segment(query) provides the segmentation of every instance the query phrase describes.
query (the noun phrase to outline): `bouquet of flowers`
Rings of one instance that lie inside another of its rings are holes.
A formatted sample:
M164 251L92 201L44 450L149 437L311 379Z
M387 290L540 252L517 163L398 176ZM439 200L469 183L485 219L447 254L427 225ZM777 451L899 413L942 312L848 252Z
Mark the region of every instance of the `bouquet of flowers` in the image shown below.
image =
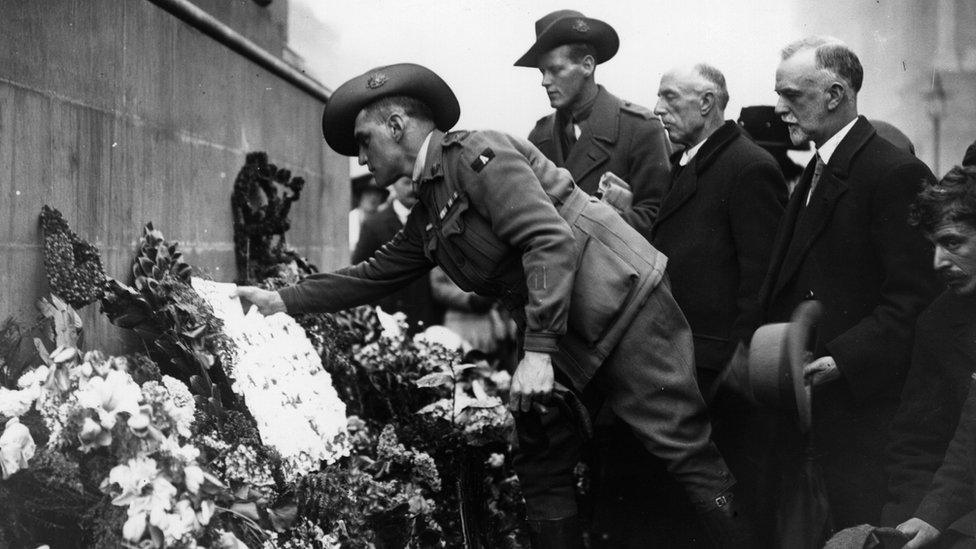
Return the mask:
M82 304L97 298L112 323L137 333L149 355L110 356L82 349L80 318L57 295L39 303L47 334L33 341L38 357L21 364L24 353L6 352L12 328L4 324L0 348L0 546L133 547L305 548L430 547L456 546L519 547L520 492L507 456L512 419L502 401L510 378L473 356L461 356L457 337L439 327L409 339L403 317L367 307L335 314L264 317L228 297L229 286L193 278L177 246L147 223L132 268L133 286L93 274L81 294L63 284L67 255L51 241L56 290ZM68 237L78 256L100 273L97 250L72 233L56 210L45 210L45 226ZM295 281L275 278L261 282L267 288Z
M245 315L238 299L229 297L234 284L221 284L194 278L193 287L212 307L216 316L223 321L223 330L233 343L236 352L234 362L228 365L234 379L232 387L236 395L242 396L255 420L263 442L277 450L283 460L285 480L292 483L298 476L318 469L320 462L332 463L339 457L347 454L345 406L333 388L330 375L323 368L321 360L301 327L290 316L279 314L265 318L253 308Z
M124 544L142 547L194 547L213 517L217 498L226 487L199 462L200 451L189 442L196 405L186 386L172 377L147 375L144 371L133 369L126 357L106 357L97 351L84 353L72 344L77 341L74 311L55 296L49 301L41 301L41 309L54 318L59 346L49 353L41 339L34 340L44 363L21 375L17 390L0 389L5 428L0 438L4 481L20 470L28 468L36 451L35 438L19 418L33 412L41 417L45 453L57 452L98 476L104 475L97 487L116 506L123 508L126 516L121 532Z

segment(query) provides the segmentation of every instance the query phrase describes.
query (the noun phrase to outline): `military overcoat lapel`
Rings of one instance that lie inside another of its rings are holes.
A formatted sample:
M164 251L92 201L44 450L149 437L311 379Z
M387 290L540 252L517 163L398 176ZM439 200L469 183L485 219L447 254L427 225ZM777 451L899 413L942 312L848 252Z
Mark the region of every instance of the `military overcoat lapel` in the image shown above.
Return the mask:
M574 174L577 181L583 180L592 172L607 161L618 138L620 110L620 100L601 87L600 88L589 117L583 125L583 130L577 142L564 162L564 167ZM583 189L591 194L597 189Z

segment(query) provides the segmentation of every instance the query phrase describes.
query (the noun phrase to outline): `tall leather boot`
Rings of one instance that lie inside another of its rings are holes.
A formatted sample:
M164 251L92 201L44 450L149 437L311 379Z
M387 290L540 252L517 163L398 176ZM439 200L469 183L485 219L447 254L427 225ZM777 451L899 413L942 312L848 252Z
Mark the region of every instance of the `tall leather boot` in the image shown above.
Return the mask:
M727 492L714 499L714 504L707 509L699 511L699 517L704 526L708 537L716 549L751 549L756 547L755 538L749 520L738 510L732 492Z
M532 549L583 549L582 532L577 515L554 520L528 520L528 531Z

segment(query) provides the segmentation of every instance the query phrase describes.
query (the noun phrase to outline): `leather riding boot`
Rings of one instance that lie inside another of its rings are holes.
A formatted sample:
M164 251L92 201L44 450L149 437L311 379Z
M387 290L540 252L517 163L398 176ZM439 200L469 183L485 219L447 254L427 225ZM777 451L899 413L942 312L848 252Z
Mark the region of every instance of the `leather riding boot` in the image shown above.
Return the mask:
M747 518L738 510L732 492L727 492L714 499L714 504L705 509L699 511L699 517L705 528L706 534L716 549L747 549L756 547L755 540L750 523Z
M532 549L583 549L582 532L577 515L554 520L527 520L528 530Z

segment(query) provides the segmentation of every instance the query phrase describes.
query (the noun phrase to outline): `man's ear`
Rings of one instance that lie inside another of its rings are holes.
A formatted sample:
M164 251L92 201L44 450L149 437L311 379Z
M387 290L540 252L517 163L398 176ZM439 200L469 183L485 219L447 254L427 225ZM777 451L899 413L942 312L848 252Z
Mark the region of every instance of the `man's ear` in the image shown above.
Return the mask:
M400 113L395 113L390 115L387 121L387 126L390 131L393 138L397 143L403 138L406 122L404 116Z
M581 64L584 70L584 74L588 77L592 76L594 74L596 66L596 61L593 55L587 55L583 57Z
M707 91L702 93L699 99L700 103L700 113L702 117L706 116L715 108L716 104L716 100L715 93L711 91Z
M825 91L827 98L827 106L828 110L834 110L840 106L844 100L847 94L847 87L842 83L834 80Z

